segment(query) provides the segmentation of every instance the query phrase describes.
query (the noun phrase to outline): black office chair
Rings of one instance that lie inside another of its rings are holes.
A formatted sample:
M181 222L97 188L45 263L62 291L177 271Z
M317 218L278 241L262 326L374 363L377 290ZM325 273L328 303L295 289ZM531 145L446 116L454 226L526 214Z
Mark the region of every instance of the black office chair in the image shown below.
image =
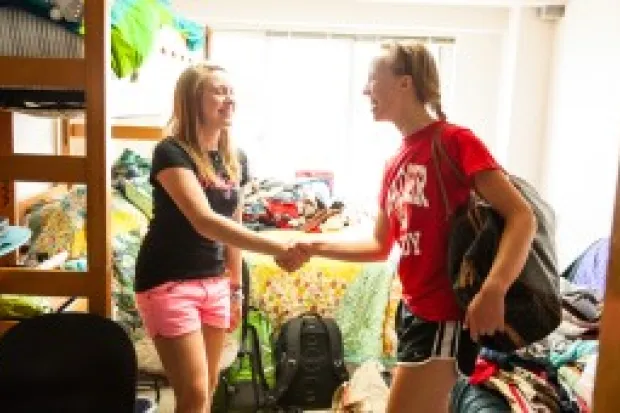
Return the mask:
M137 363L134 347L127 334L116 322L93 314L79 313L54 313L26 319L9 330L0 340L0 406L3 411L14 413L36 413L40 412L87 413L99 412L112 413L133 413L136 406L136 385Z

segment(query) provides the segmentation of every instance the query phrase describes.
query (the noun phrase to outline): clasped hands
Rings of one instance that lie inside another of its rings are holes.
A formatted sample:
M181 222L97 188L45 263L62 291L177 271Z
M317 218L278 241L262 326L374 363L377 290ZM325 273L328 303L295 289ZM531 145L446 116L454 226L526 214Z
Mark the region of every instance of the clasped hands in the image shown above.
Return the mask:
M300 241L288 243L285 251L277 256L274 257L275 261L280 268L288 272L293 272L297 270L305 264L310 259L313 254L312 244L309 242L303 242Z

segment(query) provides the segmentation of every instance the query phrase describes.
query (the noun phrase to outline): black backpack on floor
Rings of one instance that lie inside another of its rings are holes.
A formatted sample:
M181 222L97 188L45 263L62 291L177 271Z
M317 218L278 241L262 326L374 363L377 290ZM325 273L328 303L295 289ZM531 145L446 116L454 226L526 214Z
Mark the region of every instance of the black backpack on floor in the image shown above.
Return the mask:
M349 375L344 364L342 336L338 326L332 318L325 318L313 313L306 313L292 319L283 324L275 344L276 376L276 384L272 396L272 403L282 408L319 409L331 408L333 394L340 385L349 379Z

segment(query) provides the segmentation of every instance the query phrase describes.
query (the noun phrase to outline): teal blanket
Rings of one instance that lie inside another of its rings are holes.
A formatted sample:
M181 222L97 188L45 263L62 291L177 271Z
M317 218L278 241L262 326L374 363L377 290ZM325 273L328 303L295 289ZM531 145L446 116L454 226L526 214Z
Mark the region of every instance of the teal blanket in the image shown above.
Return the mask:
M116 0L111 11L111 46L112 69L119 78L123 78L136 72L141 66L153 47L156 35L161 27L172 22L172 18L157 0Z
M201 26L184 18L173 12L169 1L163 0L116 0L111 10L112 67L118 77L123 78L136 72L140 67L153 48L156 35L161 27L166 26L174 27L185 39L189 50L199 50L204 44L204 31Z

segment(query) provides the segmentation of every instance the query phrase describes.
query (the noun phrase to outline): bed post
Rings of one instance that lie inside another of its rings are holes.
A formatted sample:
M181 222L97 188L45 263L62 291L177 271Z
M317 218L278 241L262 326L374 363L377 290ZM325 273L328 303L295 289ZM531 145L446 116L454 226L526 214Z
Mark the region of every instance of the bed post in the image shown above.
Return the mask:
M619 170L616 194L615 209L612 231L607 279L599 339L600 345L600 350L594 389L593 407L592 411L598 413L615 413L620 412L620 398L618 394L620 387L620 374L618 370L620 366L620 330L617 326L617 318L620 313L620 170Z
M112 273L110 214L111 185L109 156L110 122L107 106L106 86L107 82L107 69L110 65L109 1L87 1L85 5L85 25L88 29L85 34L85 52L87 65L85 89L86 93L86 116L85 135L87 168L86 172L87 194L87 254L89 285L88 303L90 312L108 317L112 315L111 289Z
M61 155L67 156L71 155L71 127L70 118L64 117L59 120L59 136L58 149Z
M18 225L18 212L16 198L16 188L15 181L10 180L0 181L0 216L7 217L12 225ZM0 110L0 156L12 156L14 152L13 121L13 113ZM0 267L16 266L18 258L18 251L0 257Z
M204 55L205 59L209 59L211 57L212 37L212 29L206 25L205 30L205 42Z
M57 127L58 134L57 141L56 150L60 155L67 156L71 156L71 123L69 117L63 117L58 120L58 129ZM73 185L74 184L70 183L66 183L67 189L71 189Z

